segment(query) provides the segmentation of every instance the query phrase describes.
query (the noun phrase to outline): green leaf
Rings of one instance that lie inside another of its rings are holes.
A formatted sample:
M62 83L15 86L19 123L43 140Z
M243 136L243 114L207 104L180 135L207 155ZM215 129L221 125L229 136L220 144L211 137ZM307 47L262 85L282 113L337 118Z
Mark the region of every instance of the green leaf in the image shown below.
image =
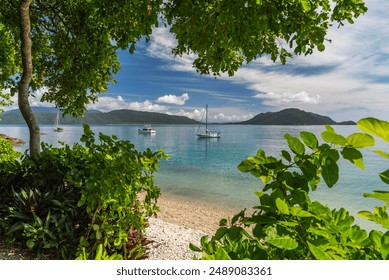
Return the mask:
M189 247L192 251L199 252L203 251L198 247L195 245L191 243L190 242Z
M369 238L373 244L374 248L377 250L379 250L381 247L381 239L383 235L383 233L381 231L373 230L369 233Z
M358 128L362 130L363 131L370 133L379 137L384 140L384 141L389 142L389 122L381 120L374 118L366 118L359 120L357 123Z
M287 236L283 237L279 237L267 239L266 242L278 248L288 250L293 250L297 248L298 247L298 243L293 239L290 237Z
M289 148L296 154L301 155L303 155L305 152L305 147L303 143L296 137L292 136L288 133L284 136L288 143Z
M384 260L389 260L389 233L387 232L386 232L381 239L381 253Z
M365 169L364 163L363 161L363 157L362 153L358 150L354 148L344 147L346 148L343 148L342 152L341 152L344 158L348 160L355 165L363 170Z
M353 242L358 243L362 242L368 238L368 235L366 231L364 230L358 230L354 231L351 235L350 238Z
M98 240L102 238L102 232L99 230L97 230L96 233L96 239L98 239Z
M222 247L219 247L216 252L215 254L215 258L218 260L231 260L230 256L227 253Z
M288 162L291 162L292 159L290 153L284 150L283 151L282 149L281 154Z
M335 133L331 131L325 131L320 134L325 142L337 145L343 146L347 145L347 141L345 137L341 135Z
M311 5L310 0L300 0L300 4L301 3L304 10L305 11L307 12L311 10Z
M239 171L244 172L249 172L254 169L255 169L255 164L253 162L253 158L249 158L245 160L244 160L239 164L238 169Z
M372 151L379 155L387 159L389 159L389 153L383 152L385 151L377 150Z
M385 171L379 174L379 175L381 179L384 183L389 184L389 169Z
M103 244L99 244L96 249L95 261L96 260L101 260L103 255Z
M375 141L373 137L371 135L363 133L356 133L352 134L346 138L348 145L350 145L355 148L363 148L369 146L373 146L375 145Z
M225 235L228 231L228 228L226 227L220 227L216 232L214 237L216 240L220 240L221 238L225 236Z
M26 242L26 244L29 249L33 249L33 248L35 245L35 243L33 239L28 239Z
M318 140L314 133L304 131L299 133L302 139L306 146L307 146L313 150L316 150L318 146Z
M276 205L279 211L283 214L288 215L290 214L289 209L289 208L286 202L280 198L276 198Z
M317 260L330 260L332 259L324 250L319 247L314 245L308 241L308 245L311 252Z
M387 203L389 203L389 192L387 191L373 191L373 193L364 193L364 197L368 197L377 199L383 201Z
M329 158L325 158L324 161L321 166L322 168L322 176L324 180L329 188L333 187L335 185L339 178L339 170L338 166L334 160L328 157Z
M290 211L291 215L298 217L311 217L313 216L310 212L306 211L299 207L295 206L296 207L292 207Z

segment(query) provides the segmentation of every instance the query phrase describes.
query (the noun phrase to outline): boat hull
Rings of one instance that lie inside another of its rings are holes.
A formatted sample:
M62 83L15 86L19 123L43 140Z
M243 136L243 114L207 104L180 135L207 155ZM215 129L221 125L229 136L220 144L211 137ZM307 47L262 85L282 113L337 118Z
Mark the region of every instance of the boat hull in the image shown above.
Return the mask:
M154 130L145 130L139 129L138 132L138 134L154 134L157 132Z
M220 133L218 132L210 132L208 133L199 133L196 135L200 138L220 138Z

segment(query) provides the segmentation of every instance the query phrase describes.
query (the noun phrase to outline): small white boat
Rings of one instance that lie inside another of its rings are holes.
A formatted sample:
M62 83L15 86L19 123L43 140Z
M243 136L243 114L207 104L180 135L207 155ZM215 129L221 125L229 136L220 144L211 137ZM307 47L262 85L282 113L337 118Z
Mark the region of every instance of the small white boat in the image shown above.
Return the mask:
M138 129L138 134L154 134L156 133L156 129L155 131L151 126L152 125L145 125L142 129Z
M199 138L220 138L220 136L221 132L217 131L213 131L208 129L207 118L208 120L208 105L206 105L205 116L206 116L205 125L205 132L203 133L199 133L200 127L199 128L196 134Z
M61 127L59 127L59 112L57 112L56 118L53 129L54 132L62 132L63 130L63 128Z

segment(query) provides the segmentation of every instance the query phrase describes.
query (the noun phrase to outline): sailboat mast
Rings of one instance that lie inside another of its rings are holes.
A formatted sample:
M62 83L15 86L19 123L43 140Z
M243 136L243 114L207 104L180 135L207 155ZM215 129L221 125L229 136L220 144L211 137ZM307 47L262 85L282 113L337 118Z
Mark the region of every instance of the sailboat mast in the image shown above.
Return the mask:
M208 105L206 105L206 132L208 129L207 130L207 125L208 111Z

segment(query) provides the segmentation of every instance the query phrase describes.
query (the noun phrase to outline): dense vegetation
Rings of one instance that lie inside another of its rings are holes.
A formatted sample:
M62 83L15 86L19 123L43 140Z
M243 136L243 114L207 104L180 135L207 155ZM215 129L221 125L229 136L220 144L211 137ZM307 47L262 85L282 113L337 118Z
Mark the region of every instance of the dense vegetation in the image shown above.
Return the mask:
M261 148L254 157L247 158L238 167L241 172L249 172L266 184L262 190L257 192L258 205L254 206L255 212L251 215L246 215L245 211L238 213L229 223L225 220L220 221L220 227L210 240L206 235L201 240L201 248L191 245L192 250L202 252L202 259L298 259L302 260L311 259L359 259L366 260L389 259L389 231L372 230L368 232L355 223L353 218L346 209L332 209L317 201L311 201L309 193L317 189L322 179L330 189L337 183L339 176L339 168L337 163L341 156L363 170L364 168L363 156L360 149L373 147L375 143L374 134L389 144L389 122L368 118L359 121L357 125L364 133L355 133L345 137L336 133L329 124L321 135L324 143L320 144L316 136L309 132L300 132L300 138L285 134L290 151L282 150L279 158L268 156ZM387 210L389 205L389 190L378 190L363 196L379 200L384 205L375 207L373 212L364 210L357 213L362 217L378 224L384 229L389 230L389 218ZM385 185L389 185L389 169L378 174ZM388 152L377 150L371 151L389 160Z
M100 133L97 142L94 134L88 126L84 126L84 134L81 139L83 145L75 144L71 147L63 144L61 148L54 148L46 144L42 144L42 152L38 158L25 154L19 159L9 144L0 140L0 203L0 234L7 243L19 243L37 253L38 259L44 254L56 259L138 259L146 257L146 246L147 240L144 234L148 218L159 210L156 204L160 191L153 183L153 173L159 168L158 162L167 156L161 151L152 152L148 149L142 153L136 151L130 142L120 140L114 136L110 137Z

